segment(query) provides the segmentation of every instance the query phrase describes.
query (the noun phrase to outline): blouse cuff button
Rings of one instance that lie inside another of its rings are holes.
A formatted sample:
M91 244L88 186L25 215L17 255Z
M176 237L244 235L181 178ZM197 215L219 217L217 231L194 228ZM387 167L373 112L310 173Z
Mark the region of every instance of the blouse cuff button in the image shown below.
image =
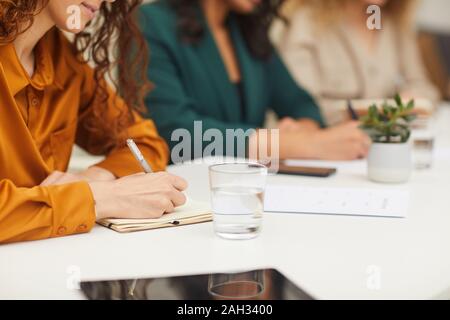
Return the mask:
M66 232L66 228L63 226L62 226L58 228L57 233L59 235L64 235Z

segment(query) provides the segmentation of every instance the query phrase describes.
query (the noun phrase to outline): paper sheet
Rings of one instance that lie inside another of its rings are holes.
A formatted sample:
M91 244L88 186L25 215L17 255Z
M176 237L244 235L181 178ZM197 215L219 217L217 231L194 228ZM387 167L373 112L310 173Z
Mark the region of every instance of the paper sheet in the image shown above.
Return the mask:
M387 189L368 189L346 188L329 188L298 186L273 185L266 188L265 195L264 210L268 212L303 213L348 215L376 216L387 217L406 217L408 211L409 199L409 192L405 190L395 189L391 188Z

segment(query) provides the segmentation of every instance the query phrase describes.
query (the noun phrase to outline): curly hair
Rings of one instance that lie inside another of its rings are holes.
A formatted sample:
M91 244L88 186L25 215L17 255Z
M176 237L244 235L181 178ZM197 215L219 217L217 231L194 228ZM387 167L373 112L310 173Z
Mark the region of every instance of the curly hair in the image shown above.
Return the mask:
M249 50L256 58L264 60L270 58L273 51L273 47L270 40L269 33L270 26L275 18L281 18L279 14L279 10L284 0L263 0L256 10L256 11L250 14L238 14L237 19L239 27L243 35L246 44ZM200 41L204 34L204 30L198 15L199 0L167 0L177 15L178 19L178 31L181 39L186 42L194 44Z
M87 124L89 131L112 132L118 137L125 127L134 121L133 110L141 113L145 112L144 98L151 86L147 79L146 74L148 59L147 45L136 23L135 14L142 0L123 0L110 3L103 3L99 13L99 17L92 23L93 31L83 31L75 35L74 42L74 53L81 61L85 62L84 57L88 56L95 63L94 74L96 82L96 89L93 99L99 99L100 103L95 104L91 121ZM0 45L14 41L17 36L25 32L32 26L34 19L48 4L49 0L0 0ZM120 88L120 92L128 108L126 114L120 115L114 123L103 124L103 117L106 113L107 106L106 102L109 98L105 78L108 74L116 89ZM118 69L118 79L114 81L111 72L117 65ZM110 51L116 52L114 56L109 55Z

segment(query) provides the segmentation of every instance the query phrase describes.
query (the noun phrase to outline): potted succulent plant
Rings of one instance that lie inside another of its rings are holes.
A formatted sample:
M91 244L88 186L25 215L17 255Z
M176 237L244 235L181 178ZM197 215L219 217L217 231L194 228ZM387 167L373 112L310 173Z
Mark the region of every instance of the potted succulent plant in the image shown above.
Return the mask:
M368 173L369 179L377 182L394 183L406 182L410 176L412 167L411 144L409 143L410 133L410 123L416 118L412 112L414 108L414 100L410 100L408 103L404 104L398 93L394 98L395 104L390 104L386 101L379 107L373 105L369 107L368 114L361 119L362 123L362 129L371 137L372 141L368 157Z

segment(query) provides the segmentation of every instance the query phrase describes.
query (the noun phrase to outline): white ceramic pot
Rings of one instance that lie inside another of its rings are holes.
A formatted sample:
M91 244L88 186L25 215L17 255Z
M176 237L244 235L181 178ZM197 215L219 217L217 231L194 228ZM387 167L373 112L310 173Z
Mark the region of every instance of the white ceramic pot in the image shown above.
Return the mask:
M397 183L406 182L410 177L412 169L412 156L411 145L408 141L407 143L373 143L370 148L368 158L368 175L369 179L377 182L388 183Z

